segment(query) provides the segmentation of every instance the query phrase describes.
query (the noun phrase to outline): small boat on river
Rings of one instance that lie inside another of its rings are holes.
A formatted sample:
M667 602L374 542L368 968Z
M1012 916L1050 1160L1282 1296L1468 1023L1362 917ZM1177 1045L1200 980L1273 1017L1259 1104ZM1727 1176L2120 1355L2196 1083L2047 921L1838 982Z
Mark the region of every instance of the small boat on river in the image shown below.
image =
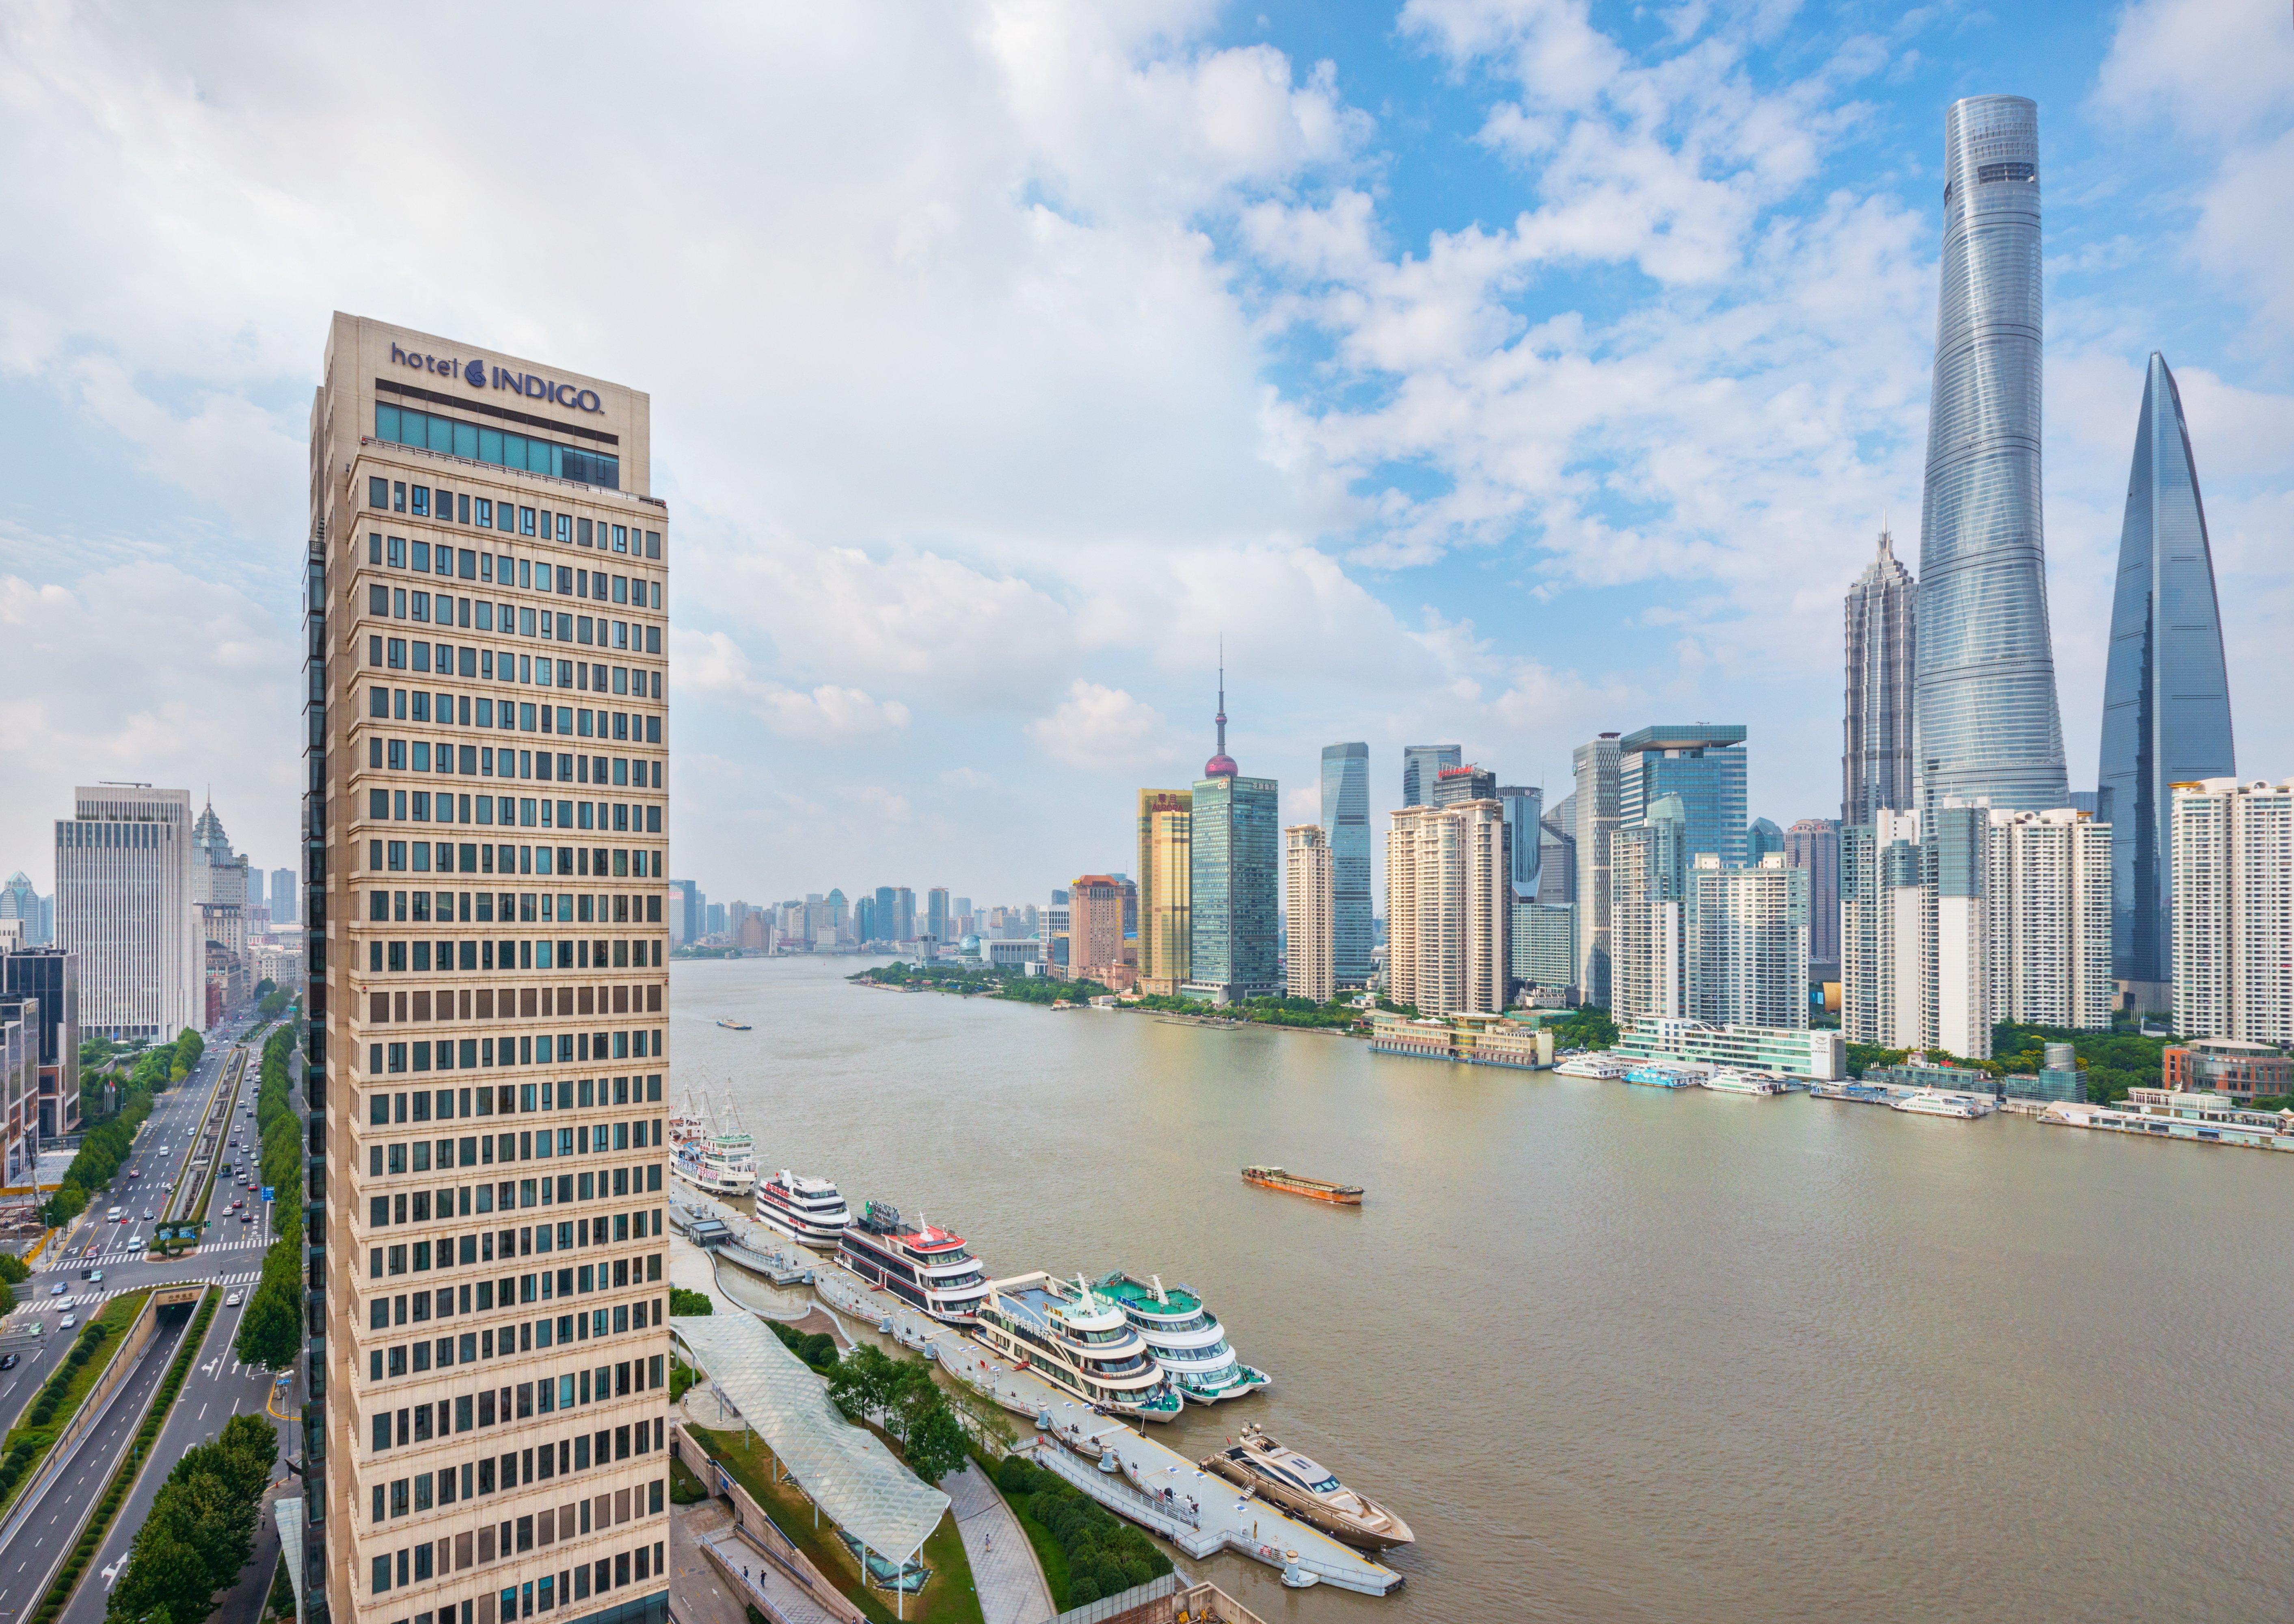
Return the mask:
M1364 1193L1361 1186L1338 1183L1293 1173L1277 1165L1249 1165L1240 1170L1245 1182L1333 1204L1360 1206Z
M719 1019L716 1024L719 1027L735 1031L748 1031L752 1029L749 1023L727 1018Z
M1200 1461L1202 1469L1257 1492L1260 1498L1341 1542L1363 1550L1379 1551L1414 1542L1414 1533L1400 1518L1345 1485L1331 1471L1296 1450L1280 1445L1256 1423L1248 1424L1236 1442Z

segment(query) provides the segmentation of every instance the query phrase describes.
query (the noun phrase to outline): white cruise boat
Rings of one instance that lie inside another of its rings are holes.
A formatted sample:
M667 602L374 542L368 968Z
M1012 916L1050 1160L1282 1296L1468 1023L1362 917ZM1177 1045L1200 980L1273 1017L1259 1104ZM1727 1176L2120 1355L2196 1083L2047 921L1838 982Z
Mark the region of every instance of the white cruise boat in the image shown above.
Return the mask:
M978 1304L972 1336L990 1351L1087 1403L1113 1413L1159 1421L1170 1421L1184 1409L1184 1401L1120 1303L1092 1289L1079 1276L1072 1285L1039 1271L988 1283L986 1298Z
M1166 1287L1156 1275L1143 1282L1119 1270L1103 1276L1094 1287L1102 1298L1116 1302L1184 1397L1204 1405L1242 1396L1271 1384L1270 1376L1241 1362L1230 1346L1219 1320L1207 1310L1199 1295L1184 1285Z
M703 1132L677 1146L672 1158L673 1173L702 1191L713 1196L738 1198L751 1194L756 1180L752 1138L741 1127L736 1108L728 1101L721 1124L711 1111L704 1094L701 1103Z
M1556 1075L1607 1081L1622 1080L1631 1068L1628 1063L1600 1053L1590 1053L1569 1058L1559 1062L1553 1068Z
M1910 1114L1966 1119L1974 1119L1991 1114L1996 1108L1993 1102L1978 1097L1924 1089L1891 1102L1891 1109Z
M706 1129L705 1121L694 1098L692 1091L687 1089L667 1124L668 1142L673 1149L702 1136Z
M757 1183L754 1208L756 1219L763 1225L807 1246L833 1251L850 1221L850 1213L836 1185L829 1180L798 1177L785 1168L774 1178Z
M846 1225L837 1242L837 1260L867 1284L885 1290L937 1320L957 1325L970 1325L988 1290L982 1268L960 1235L919 1219L913 1226L905 1222L898 1208L873 1199L866 1203L858 1220Z
M1774 1078L1720 1068L1704 1077L1702 1086L1710 1091L1733 1094L1767 1096L1786 1092L1785 1085Z

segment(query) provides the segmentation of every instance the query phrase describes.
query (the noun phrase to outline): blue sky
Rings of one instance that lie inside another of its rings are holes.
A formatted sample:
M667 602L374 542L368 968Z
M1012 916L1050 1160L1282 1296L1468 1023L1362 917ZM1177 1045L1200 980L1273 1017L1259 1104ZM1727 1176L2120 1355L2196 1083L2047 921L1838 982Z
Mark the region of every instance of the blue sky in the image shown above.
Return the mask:
M1132 4L688 10L637 23L626 8L465 12L140 13L35 4L0 19L1 208L18 230L0 272L0 621L14 654L0 726L15 784L0 808L0 865L48 882L46 824L87 778L207 784L233 836L267 866L287 860L295 791L297 541L307 524L303 428L329 310L370 313L651 389L658 490L673 502L674 866L720 899L940 883L983 901L1033 898L1079 871L1130 868L1132 790L1188 782L1208 751L1215 650L1226 639L1232 751L1308 818L1322 744L1368 739L1377 808L1397 800L1401 745L1454 739L1501 777L1564 793L1570 747L1597 731L1667 720L1741 721L1751 730L1753 809L1780 821L1837 811L1841 591L1868 558L1883 511L1916 567L1944 107L1957 95L2009 91L2041 104L2047 264L2046 535L2062 707L2074 785L2092 784L2107 596L2145 353L2162 348L2184 384L2222 587L2242 773L2294 773L2294 737L2265 695L2294 627L2287 576L2294 432L2294 39L2283 10L2217 0L2014 6L1589 5L1550 0L1232 6Z

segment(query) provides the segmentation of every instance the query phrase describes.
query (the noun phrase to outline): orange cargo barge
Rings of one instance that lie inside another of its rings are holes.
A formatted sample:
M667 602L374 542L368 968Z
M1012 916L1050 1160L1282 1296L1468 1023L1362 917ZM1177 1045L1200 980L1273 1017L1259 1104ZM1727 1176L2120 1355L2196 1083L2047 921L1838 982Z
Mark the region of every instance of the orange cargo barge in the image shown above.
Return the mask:
M1364 1193L1361 1186L1339 1184L1289 1173L1278 1166L1251 1165L1241 1169L1241 1179L1255 1185L1298 1195L1332 1204L1360 1206Z

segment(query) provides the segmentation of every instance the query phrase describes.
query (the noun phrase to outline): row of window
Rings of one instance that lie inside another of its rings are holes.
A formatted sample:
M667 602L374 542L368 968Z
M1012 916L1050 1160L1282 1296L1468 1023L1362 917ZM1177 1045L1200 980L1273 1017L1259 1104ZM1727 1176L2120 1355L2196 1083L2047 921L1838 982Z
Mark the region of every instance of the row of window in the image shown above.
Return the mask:
M370 1279L509 1262L523 1256L660 1238L663 1232L660 1208L643 1209L510 1229L482 1230L370 1248ZM510 1210L516 1192L508 1184L442 1189L427 1190L378 1198L391 1206L374 1208L378 1223L403 1225L453 1219L458 1205L460 1216L485 1215L498 1193L505 1213ZM656 1254L628 1263L628 1278L615 1282L623 1285L661 1279L662 1257ZM472 1310L472 1285L460 1287L460 1312L485 1311L492 1308L491 1279L476 1282L476 1309ZM440 1319L452 1316L454 1287L440 1287L436 1305ZM571 1199L572 1175L559 1175L560 1204ZM431 1303L419 1300L414 1310L415 1323L429 1319ZM596 1198L609 1195L606 1175L595 1174ZM591 1200L591 1175L581 1175L581 1199ZM504 1276L502 1306L508 1306L515 1277ZM407 1323L405 1301L400 1298L397 1323ZM376 1320L374 1328L383 1328L389 1321ZM530 1190L524 1206L534 1206Z
M616 650L659 654L662 651L661 626L559 613L468 598L375 584L369 587L369 615L484 632L492 631ZM514 651L500 651L504 662L517 657ZM500 680L510 680L505 665Z
M618 491L619 455L598 447L573 445L378 401L374 439L503 467ZM470 497L463 494L458 505L444 489L391 482L370 475L370 508L419 512L407 504L413 499L434 510L441 522L472 523ZM534 510L521 508L517 517L522 533L533 533ZM511 503L500 503L502 529L509 527ZM484 499L476 499L481 512L495 505ZM586 534L593 523L583 518L580 524ZM567 516L558 515L558 526L565 527Z
M664 948L659 937L635 940L596 938L544 939L483 938L474 942L424 938L369 942L369 974L480 972L540 970L561 971L663 967ZM574 1058L561 1049L557 1052L561 1060ZM630 923L639 922L633 905ZM639 1053L658 1052L640 1046ZM582 1059L591 1058L585 1046ZM647 899L657 906L658 897Z
M606 923L644 922L644 904L624 893L437 892L370 890L369 922L474 923L548 922Z
M661 854L640 849L460 843L458 849L444 842L416 841L410 850L403 842L390 842L386 849L374 855L370 868L405 871L411 862L413 871L512 875L660 878Z
M646 1283L646 1258L586 1264L478 1282L479 1291L465 1285L459 1294L465 1311L485 1312L519 1303L549 1303ZM464 1362L499 1356L540 1350L591 1337L593 1327L596 1336L661 1325L663 1310L660 1299L640 1299L634 1303L563 1316L562 1336L557 1320L541 1320L526 1325L499 1328L499 1340L487 1335L482 1352L478 1331L463 1334L471 1349ZM440 1287L434 1299L428 1291L370 1298L370 1330L427 1323L433 1306L444 1315L454 1308L455 1291ZM658 1277L658 1255L652 1260Z
M369 1073L375 1076L599 1061L658 1058L665 1053L662 1029L638 1029L549 1035L513 1039L508 1037L381 1043L369 1043Z
M498 678L494 650L449 643L369 635L368 667L507 683L663 700L665 678L662 670L585 661L564 661L501 650ZM442 723L454 720L442 694L437 716ZM403 719L409 705L403 693L395 700L395 711ZM460 725L471 725L465 715Z
M577 1566L481 1596L474 1614L470 1601L461 1602L458 1624L502 1624L588 1600L594 1594L601 1598L614 1588L666 1577L663 1542ZM396 1554L397 1581L401 1586L433 1578L431 1545L414 1546L413 1579L408 1577L407 1550ZM627 1612L641 1623L655 1615L639 1599L589 1616L610 1620ZM389 1589L394 1557L385 1555L373 1558L373 1588L378 1594ZM456 1608L450 1603L436 1611L437 1624L456 1624ZM400 1624L431 1624L434 1614L425 1612ZM438 1540L439 1563L435 1576L444 1577L443 1555L448 1542ZM494 1530L482 1530L482 1539L490 1547L493 1545ZM666 1592L652 1599L665 1604ZM481 1562L495 1559L489 1554Z
M420 690L386 689L378 686L370 689L369 719L402 720L492 730L532 732L615 742L659 744L662 741L661 716L532 703ZM442 743L437 746L436 772L454 773L453 745ZM383 739L370 739L370 767L380 767ZM463 773L477 773L471 746L460 746ZM400 758L390 764L396 770L407 770L406 741L399 740ZM428 743L419 744L423 764L411 770L431 771ZM590 780L586 763L581 774L582 783ZM483 775L495 775L491 762ZM513 775L506 766L500 775Z
M498 1158L506 1165L517 1161L591 1155L619 1151L661 1147L662 1119L643 1117L596 1125L594 1137L590 1125L493 1134L370 1143L370 1175L397 1174L436 1170L493 1165Z
M643 577L617 574L541 562L449 546L370 532L368 564L443 577L595 601L657 610L663 608L662 582Z
M372 1091L369 1096L369 1125L377 1126L422 1122L563 1109L661 1102L663 1097L662 1074L650 1074L641 1076L598 1077L492 1087L406 1091ZM534 989L523 989L525 1013L533 1013ZM510 989L502 989L503 1016L510 1015ZM559 988L558 1001L562 1010L572 989ZM589 1012L589 988L582 988L582 1012ZM480 989L481 999L491 997L488 989ZM491 1016L491 1003L483 1012Z
M470 825L551 829L566 832L662 833L662 808L657 805L463 794L459 797L444 792L394 790L385 806L388 821L414 821ZM613 787L622 787L628 779L641 778L647 782L629 787L661 788L661 764L614 759ZM550 756L518 751L517 764L527 776L538 765L542 779L549 778ZM385 867L382 840L371 840L371 868ZM508 775L513 751L500 751L503 774ZM493 751L481 751L482 767L491 767ZM370 797L368 810L374 818L384 817ZM571 759L562 756L556 759L562 767Z
M510 1020L596 1015L660 1012L663 997L661 985L501 989L498 999L492 987L436 989L426 989L370 993L369 1021L379 1024L394 1021ZM618 1088L631 1079L614 1079L613 1104L646 1103L642 1079L637 1079L633 1100ZM576 1084L570 1080L557 1085L559 1106L542 1105L541 1109L573 1108ZM480 1090L479 1116L492 1115L490 1088ZM534 1110L534 1084L524 1084L525 1110ZM597 1079L597 1103L608 1103L607 1079ZM590 1079L581 1082L582 1104L590 1104ZM541 1084L542 1100L550 1099L552 1084ZM427 1092L414 1096L418 1108L427 1106ZM442 1091L442 1107L451 1104L450 1091ZM501 1113L508 1116L514 1108L505 1098ZM374 1096L378 1106L387 1106L387 1095ZM442 1109L440 1120L451 1119L451 1109ZM432 1120L427 1111L412 1119L419 1122ZM657 1078L652 1100L661 1099Z
M372 1413L369 1427L372 1449L377 1453L453 1436L483 1425L510 1425L510 1388L488 1388L480 1393ZM663 1447L658 1420L624 1425L610 1441L613 1461ZM555 1448L543 1444L552 1458L547 1472L532 1471L535 1449L525 1449L522 1469L512 1470L508 1455L504 1457L505 1490L560 1474ZM663 1383L658 1356L650 1361L629 1361L620 1368L625 1376L632 1371L647 1391L659 1390ZM522 1420L533 1415L533 1383L522 1391L525 1406L516 1417ZM554 1399L557 1382L553 1376L538 1384ZM472 1482L462 1485L478 1495L492 1491ZM631 1390L625 1382L620 1389L624 1395ZM600 1455L595 1464L608 1464ZM485 1420L478 1420L481 1405Z

